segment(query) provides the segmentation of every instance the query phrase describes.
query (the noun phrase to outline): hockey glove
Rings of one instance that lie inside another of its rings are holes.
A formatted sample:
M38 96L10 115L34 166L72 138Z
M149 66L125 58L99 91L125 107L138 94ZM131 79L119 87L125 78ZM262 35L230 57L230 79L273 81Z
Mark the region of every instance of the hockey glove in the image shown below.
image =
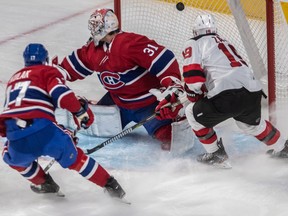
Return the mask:
M170 119L175 119L178 115L179 110L184 107L183 106L181 103L175 106L172 105L178 102L178 96L176 93L172 92L172 93L168 95L162 100L160 102L156 108L155 110L156 114L156 118L159 120Z
M88 104L88 100L84 98L81 97L78 99L81 105L81 107L79 111L75 113L72 113L73 115L74 122L76 123L78 131L82 126L82 128L87 129L90 127L94 120L94 115L90 108L89 108Z
M201 94L196 93L187 86L187 84L184 85L184 91L185 89L188 100L192 102L193 103L197 102L198 101L204 97L204 93L203 90Z

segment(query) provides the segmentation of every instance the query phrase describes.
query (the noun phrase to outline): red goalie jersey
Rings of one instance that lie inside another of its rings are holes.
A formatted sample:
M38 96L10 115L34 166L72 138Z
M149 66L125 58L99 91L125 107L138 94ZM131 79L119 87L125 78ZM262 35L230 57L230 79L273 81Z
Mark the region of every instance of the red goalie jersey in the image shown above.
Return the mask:
M92 40L87 43L87 45L75 51L70 55L64 58L61 64L62 67L67 70L71 77L67 79L73 81L79 79L83 79L94 72L96 72L101 83L106 90L110 92L114 101L118 106L129 109L136 109L151 104L156 101L156 97L148 91L152 88L158 88L169 85L169 77L174 77L180 80L180 75L179 66L174 54L169 50L144 36L133 33L119 32L115 37L110 44L102 43L95 47Z

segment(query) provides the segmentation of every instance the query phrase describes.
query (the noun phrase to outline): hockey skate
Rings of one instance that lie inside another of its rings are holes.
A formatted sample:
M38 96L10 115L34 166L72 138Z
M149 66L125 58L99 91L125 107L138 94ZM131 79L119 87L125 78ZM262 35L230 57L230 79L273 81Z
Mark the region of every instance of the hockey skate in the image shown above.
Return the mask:
M104 192L108 192L108 193L111 197L116 198L122 199L125 195L126 194L125 192L117 181L113 176L110 176L110 177L107 181L106 185L103 187L105 187Z
M58 197L59 196L65 196L64 194L60 192L60 187L56 184L52 178L49 173L46 175L46 179L44 183L39 185L31 184L30 187L32 191L39 194L50 193L56 193Z
M273 158L277 158L281 159L284 158L288 158L288 141L287 139L284 145L284 148L280 151L276 151L273 149L268 150L266 153L270 155Z
M226 152L222 143L222 140L221 137L217 144L219 148L216 152L210 153L206 153L199 155L198 154L197 161L205 164L214 166L220 168L228 169L233 168L228 160L228 156Z

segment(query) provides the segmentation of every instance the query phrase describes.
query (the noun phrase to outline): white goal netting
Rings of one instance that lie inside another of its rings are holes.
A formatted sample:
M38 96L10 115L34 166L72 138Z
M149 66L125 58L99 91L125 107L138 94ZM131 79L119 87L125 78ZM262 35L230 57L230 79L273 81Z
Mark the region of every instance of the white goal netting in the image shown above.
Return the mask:
M264 90L266 90L267 80L267 39L266 16L266 0L260 0L183 0L181 1L185 7L182 11L177 9L176 4L180 1L170 0L121 0L121 18L122 30L127 31L131 31L146 35L151 38L173 50L179 60L180 66L183 62L181 56L182 48L186 40L192 37L192 28L193 22L198 14L203 13L212 13L217 21L218 33L224 37L234 45L245 60L252 66L255 76L262 81ZM275 43L275 59L276 99L277 103L288 101L288 67L285 65L288 60L288 35L287 24L279 1L274 1L274 21Z

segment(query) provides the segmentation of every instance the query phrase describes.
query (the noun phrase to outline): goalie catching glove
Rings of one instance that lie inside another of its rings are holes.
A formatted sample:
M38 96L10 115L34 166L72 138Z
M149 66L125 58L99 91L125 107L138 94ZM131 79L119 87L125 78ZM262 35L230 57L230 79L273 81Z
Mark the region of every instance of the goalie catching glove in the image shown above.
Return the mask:
M80 110L78 112L74 113L72 113L73 115L74 122L76 123L78 131L82 126L82 128L87 129L90 127L94 120L94 115L90 108L88 104L89 104L87 99L82 97L79 97L78 101L80 102L81 106Z

